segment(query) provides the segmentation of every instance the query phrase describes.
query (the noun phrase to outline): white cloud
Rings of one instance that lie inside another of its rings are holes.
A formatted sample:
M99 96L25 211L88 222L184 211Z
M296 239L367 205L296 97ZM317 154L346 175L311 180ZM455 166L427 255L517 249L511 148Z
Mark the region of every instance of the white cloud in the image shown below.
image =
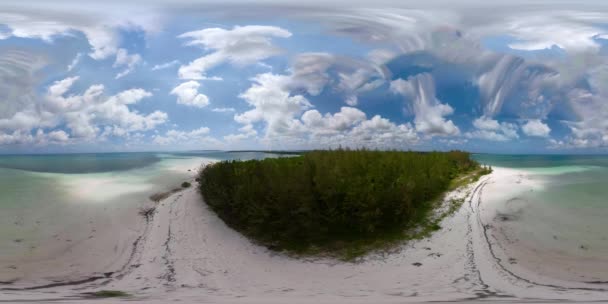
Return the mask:
M281 28L272 26L253 26L236 26L230 30L218 28L211 28L184 33L178 37L190 40L185 45L200 46L211 52L179 68L179 77L183 79L191 79L198 80L205 79L207 71L217 66L226 62L237 66L243 66L253 64L265 59L282 53L281 49L273 45L271 39L274 38L287 38L291 36L290 32Z
M293 135L302 131L302 124L295 117L304 111L312 107L309 101L301 95L293 95L286 89L286 85L289 81L289 76L267 73L260 74L253 78L254 84L240 96L254 109L235 115L235 120L240 123L246 125L262 122L266 123L266 137L270 138Z
M211 110L212 112L223 113L233 112L237 111L233 108L229 107L224 107L222 108L214 108Z
M408 80L398 79L391 82L390 87L393 92L407 97L412 100L412 105L415 116L414 122L417 131L430 136L437 135L441 136L454 135L461 133L459 129L451 120L447 120L443 117L453 114L453 109L447 104L443 104L435 97L435 91L434 80L430 74L421 74L416 76L408 78Z
M504 35L509 35L518 40L509 44L509 47L519 50L538 50L549 49L553 47L558 47L567 51L571 51L575 52L589 50L595 51L599 50L600 45L596 40L597 37L601 37L607 35L608 31L599 24L608 21L608 14L598 12L564 11L559 11L554 10L550 11L529 13L522 13L515 16L508 16L507 20L487 25L476 30L483 33L500 33Z
M203 108L209 105L209 100L207 96L198 92L200 85L197 81L191 80L192 81L185 82L179 85L172 90L170 94L177 96L177 103L180 104L201 108Z
M409 123L398 125L376 114L372 119L367 119L366 114L360 110L352 107L342 107L339 112L332 114L328 113L321 115L317 110L309 110L302 115L301 119L305 127L305 135L301 137L300 141L304 146L311 147L336 147L339 145L351 147L386 148L405 148L417 144L419 139L414 128Z
M73 70L79 63L81 59L83 54L82 53L78 53L74 58L70 64L68 65L67 70L69 72Z
M309 131L311 131L313 134L328 135L339 133L349 129L355 125L365 120L366 120L366 114L358 109L350 107L342 107L339 112L332 115L328 113L323 116L316 110L310 110L304 113L301 118L302 121Z
M127 50L121 48L117 51L116 55L116 59L112 67L124 67L124 70L118 73L115 77L115 79L121 78L127 75L133 71L137 65L141 63L142 59L139 54L129 54Z
M478 118L473 121L473 125L476 130L466 133L465 136L472 139L480 139L492 141L507 141L519 138L517 131L517 125L510 123L503 122L499 123L497 120L484 116Z
M42 129L37 129L34 133L30 132L21 130L17 130L10 132L5 133L0 131L0 145L29 145L44 146L50 144L66 144L69 140L69 135L62 130L51 131L51 132L45 134Z
M224 136L224 140L225 140L230 143L238 142L239 141L250 138L254 137L257 135L257 131L253 128L253 125L249 124L238 129L240 133L234 134L230 134L226 136Z
M26 6L17 9L13 6L0 7L0 21L8 28L0 35L0 39L5 39L13 37L39 39L52 43L57 36L72 37L78 32L83 34L92 48L88 55L95 60L101 60L117 54L121 40L118 33L119 29L136 29L148 32L153 32L158 30L160 17L155 12L148 10L143 12L140 8L136 13L132 8L123 7L119 13L112 13L112 10L104 10L102 14L97 9L80 9L76 15L73 9L66 10L57 5L42 11L42 5Z
M206 136L210 133L210 129L206 127L201 127L201 128L190 131L189 132L177 130L170 130L166 132L164 136L158 135L153 136L153 142L159 145L167 145L175 143L182 143L190 141L201 141L211 139Z
M167 62L160 64L155 65L150 69L154 71L159 70L166 69L171 67L176 66L180 64L180 61L178 60L175 60Z
M528 136L539 137L548 137L551 130L548 125L543 123L539 120L537 119L532 119L527 122L521 127L524 134Z
M133 132L149 130L167 121L167 114L159 111L144 115L130 109L129 105L137 103L143 99L153 95L142 89L129 89L110 96L104 96L104 85L91 85L82 95L68 93L79 77L70 77L55 82L50 85L44 98L38 103L30 103L9 117L0 119L0 132L3 138L2 143L64 143L73 140L87 140L102 139L108 136L117 136L124 137ZM53 129L64 124L70 132L69 134L63 130L50 130L47 135L38 129L35 136L31 135L33 130L38 128L45 128Z
M61 130L57 130L55 131L49 132L48 136L50 140L54 141L55 142L66 142L69 140L69 136L65 131Z

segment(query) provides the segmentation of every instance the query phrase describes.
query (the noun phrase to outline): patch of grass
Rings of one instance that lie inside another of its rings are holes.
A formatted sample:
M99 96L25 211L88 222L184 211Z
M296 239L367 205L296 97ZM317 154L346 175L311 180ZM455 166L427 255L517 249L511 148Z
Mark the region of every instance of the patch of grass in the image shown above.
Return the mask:
M147 219L150 219L153 215L156 209L155 207L141 207L137 213Z
M123 291L117 290L100 290L100 291L84 293L88 296L92 298L107 298L118 297L123 298L132 296L128 293Z
M245 161L226 161L207 166L200 173L200 189L207 203L228 225L259 243L273 250L282 250L298 255L329 255L349 260L375 249L383 248L404 240L421 238L441 228L439 224L441 219L430 219L431 212L440 204L445 192L471 182L474 173L483 169L464 152L459 151L443 152L417 152L350 150L306 152L302 156Z

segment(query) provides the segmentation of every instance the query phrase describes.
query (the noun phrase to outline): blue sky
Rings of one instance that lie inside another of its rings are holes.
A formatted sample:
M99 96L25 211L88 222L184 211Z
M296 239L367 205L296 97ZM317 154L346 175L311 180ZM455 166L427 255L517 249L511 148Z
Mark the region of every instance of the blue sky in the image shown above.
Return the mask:
M150 4L113 2L82 9L76 2L62 1L55 4L35 2L0 9L0 153L191 150L196 149L313 149L339 146L423 150L463 149L478 152L507 153L603 153L608 142L607 63L608 13L601 2L588 1L529 6L520 1L501 2L505 9L497 10L482 2L466 1L458 5L444 1L430 1L424 4L386 1L360 2L355 6L339 2L316 1L297 5L269 0L257 5L236 1L226 6L217 2L155 1Z

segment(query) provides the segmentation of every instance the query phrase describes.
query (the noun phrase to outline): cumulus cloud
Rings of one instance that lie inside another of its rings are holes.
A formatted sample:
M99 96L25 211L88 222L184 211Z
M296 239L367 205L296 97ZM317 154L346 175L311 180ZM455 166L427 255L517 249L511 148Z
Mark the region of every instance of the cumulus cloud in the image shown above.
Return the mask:
M185 82L179 85L172 90L170 94L177 96L177 103L185 105L199 108L203 108L209 105L209 100L207 96L198 92L200 85L198 82L191 80L192 81Z
M465 136L472 139L479 139L491 141L507 141L519 138L517 130L518 129L517 125L511 123L501 122L488 117L483 116L474 120L473 123L475 130L466 133Z
M153 142L160 145L167 145L175 143L183 142L188 141L196 141L211 140L211 138L207 136L211 130L207 127L201 127L201 128L189 131L171 130L167 131L164 135L155 135L153 138Z
M234 143L242 140L251 138L255 137L258 133L250 123L240 128L239 128L239 133L235 134L231 134L224 136L224 140L225 140L230 143Z
M427 135L432 136L437 135L441 136L452 135L458 135L460 132L459 128L450 120L446 120L445 117L453 113L453 109L447 104L443 104L436 98L434 80L430 74L426 73L411 77L407 80L399 79L392 81L390 87L393 92L404 96L411 99L413 111L415 115L414 123L415 121L416 130Z
M258 75L251 80L255 83L240 96L254 109L235 115L235 121L245 125L249 125L263 121L266 125L266 138L275 137L290 136L301 132L302 128L302 124L295 117L313 106L309 102L303 95L291 95L286 85L289 81L289 77L285 75L279 75L268 73Z
M342 107L339 112L322 114L318 110L314 109L308 100L301 95L292 95L288 89L291 79L289 75L279 75L267 73L258 75L253 79L254 83L241 97L254 109L235 115L235 120L244 125L237 134L230 134L223 138L230 142L234 142L255 137L257 133L253 126L259 124L263 125L265 132L262 140L269 144L281 145L283 147L322 147L342 145L356 147L408 147L419 141L416 132L410 124L404 124L398 125L377 115L368 120L365 113L355 107Z
M20 142L27 141L35 128L54 128L63 125L69 130L69 134L62 130L52 130L47 135L48 140L55 142L65 142L72 138L74 139L89 140L111 136L125 137L134 132L150 130L167 121L167 113L156 111L145 115L129 108L129 105L135 104L148 97L153 95L142 89L129 89L110 96L104 95L104 85L92 85L81 94L68 94L79 77L70 77L55 82L49 86L43 100L38 104L30 103L9 117L0 119L0 130L5 136L5 143L8 133L13 138L13 142L17 142L16 138L26 138ZM32 137L44 138L44 133Z
M62 130L53 131L46 133L41 129L37 129L34 133L21 130L16 130L12 132L7 132L7 133L0 131L0 145L28 145L43 146L51 144L60 145L67 143L69 139L69 135Z
M328 113L323 116L316 110L310 110L304 113L301 118L302 121L309 131L316 135L327 135L336 134L344 131L365 120L366 120L366 114L360 110L352 107L342 107L339 112L332 115Z
M524 124L521 128L523 133L528 136L539 137L548 137L551 130L548 125L544 123L537 119L532 119L534 120L530 120Z
M61 130L55 130L57 131L52 131L48 133L48 137L51 141L58 142L66 142L69 140L69 136L65 131Z
M272 44L272 38L287 38L291 36L290 32L282 28L271 26L260 26L253 25L249 26L236 26L230 30L219 28L209 28L201 30L188 32L180 35L179 38L188 39L186 45L193 46L199 46L210 53L191 62L186 65L180 66L178 74L180 78L198 80L205 79L207 71L223 63L228 63L238 66L243 66L253 64L268 58L282 53L282 49Z

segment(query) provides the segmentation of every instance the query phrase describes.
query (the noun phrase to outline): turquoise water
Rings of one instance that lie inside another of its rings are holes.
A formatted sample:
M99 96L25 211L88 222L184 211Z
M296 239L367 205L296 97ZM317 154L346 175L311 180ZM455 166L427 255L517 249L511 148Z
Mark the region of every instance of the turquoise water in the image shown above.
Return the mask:
M0 262L10 260L15 256L19 256L25 250L43 244L66 231L90 226L90 222L111 224L116 220L111 210L120 209L129 214L136 212L141 205L149 202L148 197L154 193L163 192L178 187L182 182L191 178L203 163L216 160L241 159L249 159L280 156L276 154L256 152L232 153L212 151L206 152L172 153L117 153L95 154L31 155L0 155L0 245Z
M498 155L478 154L473 157L480 162L491 166L518 169L526 172L533 183L541 185L533 190L525 189L526 181L522 182L521 191L517 191L518 184L514 186L512 197L502 197L503 201L495 202L503 212L512 212L517 215L517 221L509 225L516 237L555 252L591 258L608 258L608 156L591 155L549 155L545 156L533 155ZM509 203L508 199L515 199L518 203Z

